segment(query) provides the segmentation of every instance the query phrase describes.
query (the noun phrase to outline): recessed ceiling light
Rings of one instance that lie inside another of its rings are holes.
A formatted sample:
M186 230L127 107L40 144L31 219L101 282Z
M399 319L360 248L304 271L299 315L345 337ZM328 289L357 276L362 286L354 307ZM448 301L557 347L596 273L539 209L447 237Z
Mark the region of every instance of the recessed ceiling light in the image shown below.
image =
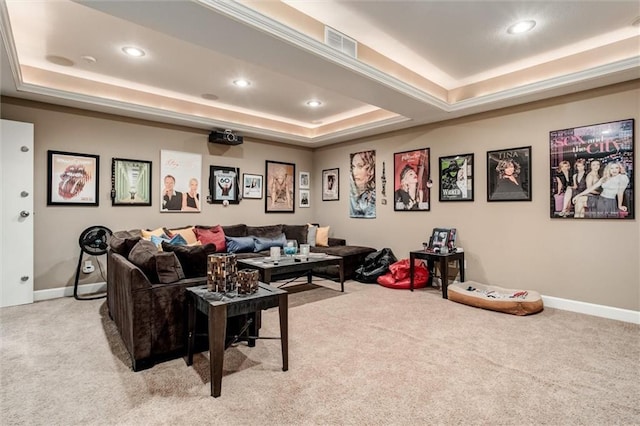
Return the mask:
M129 47L124 47L123 46L122 51L129 56L136 57L140 57L145 56L145 52L141 49L136 47L127 46Z
M250 86L251 83L247 80L243 79L238 79L233 81L233 84L239 87L246 87Z
M88 55L85 55L81 56L81 60L82 58L85 62L90 63L92 64L97 62L96 58L92 56Z
M521 21L517 23L510 26L506 31L510 34L518 34L530 31L532 29L536 26L536 22L533 20L524 20L526 21Z
M322 105L322 102L318 100L310 100L306 102L306 105L310 107L318 107Z
M207 100L218 100L219 98L217 95L208 93L206 93L201 95L202 97L203 98Z

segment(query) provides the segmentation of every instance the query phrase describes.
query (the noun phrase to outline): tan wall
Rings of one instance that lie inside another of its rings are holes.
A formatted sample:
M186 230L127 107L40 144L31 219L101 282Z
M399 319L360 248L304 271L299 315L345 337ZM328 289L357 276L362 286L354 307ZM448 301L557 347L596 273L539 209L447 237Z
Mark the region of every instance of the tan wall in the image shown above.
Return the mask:
M275 143L247 140L242 146L230 148L206 143L207 132L150 123L3 98L2 118L35 123L35 174L36 290L72 285L79 252L77 237L88 225L103 224L114 230L189 224L234 224L305 223L312 220L331 226L331 235L346 238L349 243L379 248L390 247L399 258L407 257L410 250L419 249L434 227L456 227L459 232L459 245L465 248L468 279L508 287L534 289L545 295L640 311L640 229L637 221L593 220L550 220L548 209L549 174L548 131L634 117L638 134L640 83L633 82L552 100L403 131L312 151ZM296 210L295 214L264 214L264 200L244 200L237 206L203 205L202 213L159 213L156 197L160 189L158 163L161 148L203 154L203 178L208 178L208 165L239 166L242 173L264 174L265 160L294 162L298 171L311 171L312 208ZM471 203L439 203L435 173L430 212L394 212L392 203L393 181L393 153L424 147L431 148L431 168L436 167L439 156L473 152L475 156L475 201ZM48 148L101 155L100 207L46 207L46 152ZM486 203L486 150L532 145L532 202ZM367 149L377 150L377 179L379 188L383 160L387 168L387 206L378 202L376 219L352 219L348 217L349 153ZM153 161L153 183L154 205L150 207L112 207L108 196L110 188L110 161L113 156ZM340 167L340 201L321 202L320 179L322 169ZM80 282L100 282L101 278L96 272Z
M640 83L630 83L524 106L365 139L348 144L318 149L315 154L313 176L320 176L322 169L340 168L340 201L322 202L320 191L314 191L315 214L322 223L331 225L333 233L346 238L349 243L391 248L398 258L407 258L410 250L420 249L434 227L454 227L458 229L459 245L465 249L467 279L510 288L534 289L545 295L640 311L640 229L637 220L562 220L549 218L549 131L634 117L638 136ZM471 203L442 203L438 201L438 175L432 172L434 182L430 212L394 212L393 207L393 153L420 148L430 148L432 170L437 165L439 156L475 153L475 201ZM491 150L532 145L532 202L512 202L488 203L486 188L486 151ZM352 219L348 217L349 153L375 148L377 155L377 219ZM383 161L386 165L388 205L381 205L381 174ZM634 186L639 184L636 176Z
M161 188L159 173L160 150L165 149L202 154L202 174L201 197L208 195L209 165L240 167L240 173L265 174L265 160L288 162L296 164L296 173L312 170L312 150L287 145L246 139L242 145L231 147L207 143L208 132L151 123L12 99L2 98L2 119L35 123L35 179L34 183L35 211L35 291L73 285L80 249L77 241L80 233L89 226L99 224L114 230L195 224L226 224L246 223L252 225L280 223L303 224L313 220L311 208L297 208L297 193L295 213L264 213L264 200L248 199L227 207L217 204L202 203L202 213L160 213L158 201ZM47 149L100 155L99 207L47 206ZM111 157L127 158L152 161L152 207L113 207L109 197L111 186ZM90 276L82 274L81 284L104 281L97 268ZM100 256L99 261L104 264L106 256Z

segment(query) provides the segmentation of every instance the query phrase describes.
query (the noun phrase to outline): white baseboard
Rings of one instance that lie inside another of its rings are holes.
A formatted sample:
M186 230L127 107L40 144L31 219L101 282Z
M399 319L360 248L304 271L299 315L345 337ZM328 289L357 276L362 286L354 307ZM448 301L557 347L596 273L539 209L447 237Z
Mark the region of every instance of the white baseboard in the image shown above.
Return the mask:
M548 296L542 296L545 307L553 308L595 316L637 324L640 324L640 312L584 302ZM34 292L34 301L40 301L62 297L73 297L73 287L62 287L53 289L39 290ZM78 294L81 296L85 294L92 294L106 292L106 282L100 282L96 283L78 285Z
M548 307L595 316L632 323L636 324L640 324L640 312L636 311L607 306L572 300L548 296L542 296L544 308Z
M34 291L34 301L40 301L63 297L73 297L73 287L63 287L57 288ZM94 293L102 293L106 292L106 282L99 282L97 283L83 284L78 286L78 295L81 297L86 294L96 295Z

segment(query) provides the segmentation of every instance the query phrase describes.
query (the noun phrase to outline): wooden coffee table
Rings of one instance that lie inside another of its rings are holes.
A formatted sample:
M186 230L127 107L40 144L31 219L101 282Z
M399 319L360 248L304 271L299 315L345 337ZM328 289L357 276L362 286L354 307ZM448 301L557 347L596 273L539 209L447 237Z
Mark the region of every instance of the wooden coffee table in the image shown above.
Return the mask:
M278 262L273 261L270 257L262 257L237 259L238 268L258 269L261 282L270 283L278 279L278 277L290 277L296 273L300 276L306 275L309 285L312 281L312 268L333 265L338 265L341 287L341 291L344 292L344 279L343 258L339 256L311 254L307 259L300 256L288 257L281 257Z
M278 306L279 310L283 372L288 370L288 292L259 282L259 288L256 293L248 295L240 295L234 294L224 295L220 293L208 291L206 285L187 288L188 316L188 324L187 365L192 365L196 326L196 310L208 315L208 332L210 359L211 393L212 397L219 397L221 393L221 387L227 324L227 318L249 314L253 316L253 322L249 331L255 340L257 333L257 318L262 310Z

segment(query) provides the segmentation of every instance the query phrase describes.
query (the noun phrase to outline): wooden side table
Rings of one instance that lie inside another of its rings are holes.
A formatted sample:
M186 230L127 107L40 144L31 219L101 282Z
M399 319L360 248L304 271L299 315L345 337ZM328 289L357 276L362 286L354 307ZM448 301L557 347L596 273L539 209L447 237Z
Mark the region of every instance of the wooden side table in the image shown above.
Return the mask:
M278 307L279 311L283 371L288 371L288 292L259 282L259 288L256 293L249 295L240 295L230 298L214 292L209 292L206 285L187 288L188 318L188 324L187 365L192 365L195 334L196 311L202 312L208 316L208 332L210 357L211 395L215 397L220 397L226 334L227 318L247 314L252 314L268 308ZM253 336L257 334L255 320L252 327Z
M442 290L443 298L447 299L448 297L447 289L449 281L448 276L448 263L452 260L457 260L459 268L461 282L465 282L464 259L464 252L457 252L444 254L427 252L423 250L410 251L410 290L414 291L414 278L415 260L418 259L426 260L429 273L429 285L431 285L433 280L433 276L435 261L439 262L442 282Z

